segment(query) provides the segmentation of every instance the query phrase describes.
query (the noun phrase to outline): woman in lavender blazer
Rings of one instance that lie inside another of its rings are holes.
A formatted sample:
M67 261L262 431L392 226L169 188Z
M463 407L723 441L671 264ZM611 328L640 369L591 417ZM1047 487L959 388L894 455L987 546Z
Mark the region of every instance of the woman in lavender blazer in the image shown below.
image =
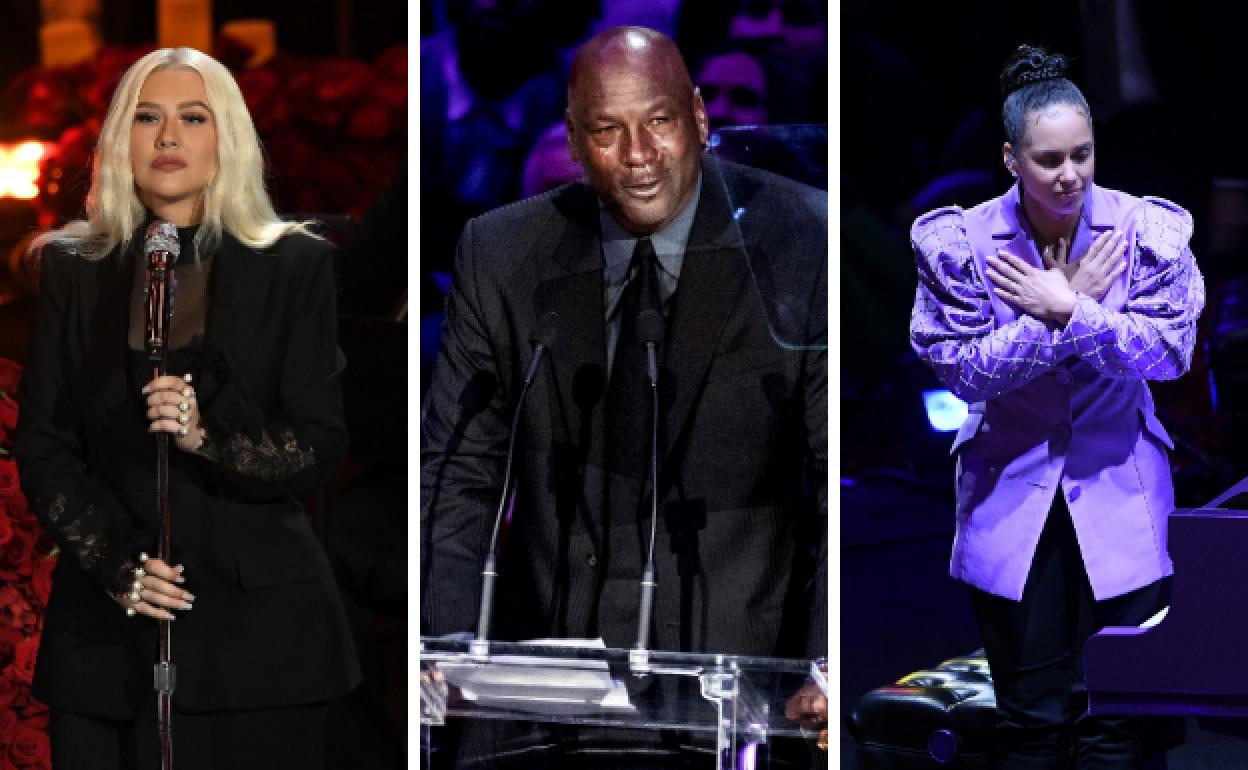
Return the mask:
M1140 760L1139 730L1131 719L1088 717L1082 681L1082 650L1085 639L1101 627L1139 623L1160 608L1172 566L1166 550L1166 519L1174 504L1166 451L1173 443L1156 417L1147 381L1173 379L1188 370L1205 288L1188 246L1193 224L1188 212L1164 199L1136 197L1094 185L1094 144L1089 106L1077 87L1063 76L1066 59L1023 45L1002 72L1005 165L1018 182L1003 195L966 210L951 206L921 216L911 229L920 280L911 322L911 344L950 389L972 405L952 447L957 457L956 531L950 575L969 584L997 694L1000 764L1004 768L1069 767L1135 767Z

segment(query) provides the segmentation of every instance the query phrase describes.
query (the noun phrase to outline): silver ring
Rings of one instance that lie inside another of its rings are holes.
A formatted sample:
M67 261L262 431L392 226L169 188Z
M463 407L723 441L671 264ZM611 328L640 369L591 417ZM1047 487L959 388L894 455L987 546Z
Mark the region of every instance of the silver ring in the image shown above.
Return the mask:
M132 618L137 614L137 610L133 607L127 607L125 610L126 616Z
M190 409L190 404L185 401L181 401L178 406L179 411L184 412L188 412Z
M177 420L179 424L184 425L188 425L190 418L189 414L184 413L178 416Z
M178 437L184 437L189 434L189 430L185 427L181 427L178 431Z
M183 375L183 378L186 383L190 384L193 379L192 374L188 372Z
M138 561L139 559L140 564L145 564L149 558L148 554L145 552L140 552L138 556Z
M185 398L190 398L194 396L194 390L190 387L186 387L180 394Z

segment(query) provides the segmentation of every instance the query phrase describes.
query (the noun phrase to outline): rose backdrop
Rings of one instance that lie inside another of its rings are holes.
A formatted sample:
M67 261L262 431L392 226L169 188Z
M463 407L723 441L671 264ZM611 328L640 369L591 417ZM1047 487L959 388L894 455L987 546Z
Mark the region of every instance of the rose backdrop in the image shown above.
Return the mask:
M28 508L19 486L16 464L10 452L12 433L16 425L18 406L14 397L21 371L16 363L0 358L0 532L0 770L27 769L48 770L50 763L47 733L48 709L30 695L30 688L45 608L51 585L51 573L56 559L54 546Z
M242 68L252 51L237 40L220 36L215 45L216 56L235 74L264 146L268 162L266 179L278 211L301 215L349 214L358 221L375 196L406 163L407 46L393 46L370 62L338 58L301 58L279 54L260 68ZM67 68L31 68L14 79L3 96L20 106L19 121L34 133L55 140L55 147L43 161L38 202L41 228L49 228L81 216L89 182L91 154L112 93L125 69L153 47L106 46L92 60Z

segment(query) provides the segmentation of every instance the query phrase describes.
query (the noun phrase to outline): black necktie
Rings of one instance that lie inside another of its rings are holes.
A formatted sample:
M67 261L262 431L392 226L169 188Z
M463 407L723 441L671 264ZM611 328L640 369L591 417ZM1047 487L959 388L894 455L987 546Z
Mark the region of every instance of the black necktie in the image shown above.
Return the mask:
M621 295L618 314L619 332L615 350L607 402L607 459L609 470L638 478L645 476L650 447L651 401L645 346L638 335L637 320L640 313L648 307L658 312L661 306L658 292L656 255L650 240L644 237L637 242L629 268L630 279Z

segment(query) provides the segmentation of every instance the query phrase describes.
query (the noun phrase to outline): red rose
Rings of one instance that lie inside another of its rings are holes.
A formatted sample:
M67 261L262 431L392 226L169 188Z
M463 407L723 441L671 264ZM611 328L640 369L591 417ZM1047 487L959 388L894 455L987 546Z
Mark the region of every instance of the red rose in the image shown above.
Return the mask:
M12 521L13 513L5 507L0 514L0 548L8 543L12 535L13 522Z
M0 746L5 746L11 743L15 732L20 722L19 717L14 709L0 709Z
M108 46L102 48L94 59L83 63L77 70L80 81L79 90L89 115L102 116L106 110L123 73L136 61L151 50L151 45L134 47Z
M19 488L10 497L0 496L0 509L7 518L11 529L10 542L14 538L24 538L31 541L36 540L43 532L42 526L35 517L28 509L26 501ZM5 547L0 547L0 567L5 566L4 557L7 547L7 543Z
M10 431L16 428L18 417L18 405L16 399L7 393L0 393L0 426L6 431Z
M369 85L369 91L366 98L370 101L377 101L394 108L405 109L408 99L408 82L406 46L395 46L379 56L372 64L373 77Z
M9 98L21 104L19 122L30 128L48 130L59 129L72 120L72 115L80 109L77 99L77 90L69 72L65 70L31 69L21 75L10 84L8 92Z
M20 630L12 628L0 622L0 666L6 665L14 659L17 644L24 640L24 635Z
M345 59L323 59L312 62L306 79L292 79L292 91L297 82L301 98L292 98L296 111L303 120L312 125L328 129L336 128L342 123L344 116L365 93L373 75L369 67L362 62Z
M25 580L18 584L22 601L13 607L13 625L27 635L33 634L39 626L41 619L41 613L37 611L38 601L35 591L29 580Z
M15 461L10 458L0 458L0 498L13 499L20 491L19 473ZM0 413L4 413L4 403L12 403L16 407L16 402L10 398L0 395Z
M56 562L55 558L43 555L38 555L33 566L32 588L41 608L46 607L48 602L52 585L52 575Z
M324 102L337 102L347 100L361 96L374 76L368 66L362 62L348 59L325 59L317 70L319 85L316 92Z
M35 538L33 532L21 526L22 522L18 521L19 526L12 528L10 540L4 546L0 547L0 577L12 580L19 576L30 575L32 571L31 560L34 554L34 544Z
M50 747L47 734L26 724L19 724L14 733L12 742L9 747L9 757L17 767L23 768L47 767Z
M17 694L18 689L14 682L6 677L0 676L0 711L9 710L11 707Z
M16 362L5 358L0 358L0 390L11 395L16 395L22 372L22 366Z
M262 67L241 72L236 79L257 130L268 146L273 133L289 122L291 113L285 85L271 67Z
M406 82L408 69L408 49L406 43L392 46L377 56L373 62L373 68L380 74L392 80Z
M39 203L47 211L53 214L58 222L81 216L86 193L90 183L91 160L97 141L97 126L89 122L73 126L62 133L55 146L41 162Z
M29 687L32 683L39 642L38 638L33 637L20 641L15 650L14 662L3 670L3 675L18 684Z
M28 603L15 582L0 587L0 620L6 627L20 630L21 626L19 620L22 610Z
M59 551L59 550L50 536L42 527L34 516L26 509L26 516L35 522L36 528L34 531L36 536L36 542L35 551L42 557L53 559L53 567ZM26 506L26 501L23 494L18 502L23 506Z
M46 705L39 701L31 698L28 703L19 713L23 723L33 728L42 730L46 732L50 719L50 711Z
M24 712L35 700L30 693L30 688L14 684L17 689L12 708L19 715L19 720ZM2 751L0 751L0 756L2 756Z
M255 49L248 43L235 37L224 34L217 34L213 44L213 53L216 59L232 71L236 72L243 69L255 53Z
M380 104L372 103L366 103L360 107L352 114L349 126L349 134L354 138L369 141L375 141L383 139L390 135L394 128L394 122L391 117L390 110Z

